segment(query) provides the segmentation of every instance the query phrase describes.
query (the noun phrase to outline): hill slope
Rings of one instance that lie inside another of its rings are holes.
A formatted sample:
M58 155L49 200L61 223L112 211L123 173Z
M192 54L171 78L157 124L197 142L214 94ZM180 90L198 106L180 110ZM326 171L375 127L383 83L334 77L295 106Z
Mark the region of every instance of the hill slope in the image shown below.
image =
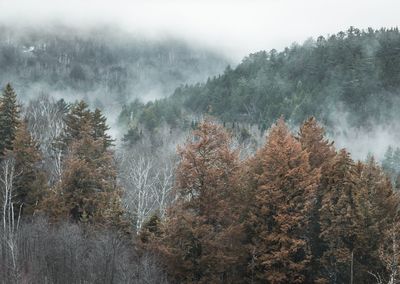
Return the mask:
M191 83L204 80L209 76L220 73L228 62L222 56L205 49L196 48L181 41L169 38L154 40L112 29L103 28L87 31L80 31L61 26L44 29L21 28L2 26L0 30L2 36L0 40L0 83L12 82L21 96L31 96L41 92L48 92L66 98L84 98L99 106L117 103L125 103L133 98L139 98L145 100L158 98L171 94L176 87L184 83Z
M223 74L208 80L207 82L178 88L170 98L138 107L138 103L126 106L120 118L125 122L132 118L146 114L142 121L146 122L146 117L158 117L158 121L179 121L185 117L184 113L197 114L209 113L226 122L233 121L257 124L261 129L265 129L281 115L293 123L297 124L312 114L329 126L335 123L337 117L345 113L351 126L369 128L376 124L388 123L398 117L397 109L400 105L399 95L400 79L400 34L398 29L386 29L361 31L351 27L347 32L340 32L325 38L321 36L316 40L310 39L301 45L295 44L279 53L275 50L258 52L248 56L234 69L228 67ZM148 116L148 112L156 113Z

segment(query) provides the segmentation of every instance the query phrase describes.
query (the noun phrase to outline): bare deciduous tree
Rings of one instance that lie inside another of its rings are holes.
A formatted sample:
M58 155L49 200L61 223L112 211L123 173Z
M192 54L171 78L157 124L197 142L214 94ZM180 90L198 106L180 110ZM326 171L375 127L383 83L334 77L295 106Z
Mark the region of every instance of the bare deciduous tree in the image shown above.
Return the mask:
M128 211L132 216L132 222L136 232L139 232L143 224L152 214L157 213L162 217L164 216L166 209L172 198L172 192L175 164L171 158L160 155L151 156L145 152L133 152L125 151L120 154L119 163L119 178L125 190L125 195L124 202Z
M17 283L20 276L20 271L17 260L18 255L17 238L17 232L19 227L22 203L20 208L14 208L14 181L17 175L15 171L15 161L13 157L6 156L1 163L0 174L0 182L2 209L2 219L1 242L2 240L1 251L2 261L3 267L0 265L7 278Z
M64 106L62 102L58 102L46 95L43 95L38 98L30 102L26 110L26 117L28 121L28 127L31 134L35 141L37 141L39 145L45 161L46 169L50 177L49 179L50 183L54 183L60 179L62 172L62 152L60 148L55 146L65 129L65 124L64 120L65 112Z

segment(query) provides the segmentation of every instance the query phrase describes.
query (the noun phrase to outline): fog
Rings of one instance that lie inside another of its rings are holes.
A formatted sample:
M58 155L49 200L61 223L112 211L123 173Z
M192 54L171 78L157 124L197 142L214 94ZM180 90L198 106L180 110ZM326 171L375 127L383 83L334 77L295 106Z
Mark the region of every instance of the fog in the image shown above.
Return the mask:
M75 31L93 34L100 30L122 31L136 37L161 42L172 38L182 40L191 46L206 50L211 50L221 56L219 63L208 70L204 67L198 73L188 76L187 82L191 83L204 80L209 76L222 72L222 66L227 62L238 64L245 55L260 50L281 49L295 42L302 43L309 38L338 32L352 26L362 29L369 27L376 28L397 26L400 2L392 0L372 1L358 1L330 0L326 1L308 0L304 1L278 0L222 0L214 1L170 0L149 0L145 1L129 0L98 1L92 0L16 0L10 1L0 0L0 24L22 29L31 28L56 31L58 26L71 27ZM349 126L346 114L335 112L335 131L330 136L338 147L347 147L355 158L362 159L370 152L381 159L389 145L395 145L398 140L396 133L397 125L377 125L370 131L354 129ZM110 92L101 87L80 93L75 90L55 89L49 91L53 97L62 98L71 101L82 98L89 101L92 106L96 106L95 100L106 106L105 112L111 123L114 137L120 137L121 133L116 130L116 122L120 107ZM130 84L135 80L129 79L127 85L130 92L127 96L127 102L138 97L145 101L166 96L172 93L174 85L166 89L162 89L161 84L145 74L147 81L143 79L135 81L135 89ZM39 82L23 94L33 96L49 88Z
M105 25L117 25L130 32L143 34L149 37L159 38L171 35L185 39L193 43L218 49L228 54L234 59L238 61L248 53L263 49L281 49L295 41L301 43L309 37L315 37L347 29L351 25L360 28L372 27L376 28L397 26L400 3L394 0L370 1L361 1L329 0L325 1L311 0L302 1L286 0L220 0L216 1L208 0L201 1L191 0L149 0L145 1L131 0L115 0L111 1L97 0L12 0L0 0L0 18L2 23L13 23L21 25L32 25L47 24L56 22L82 28L90 28Z
M334 144L337 149L346 148L354 159L364 161L369 155L373 155L378 161L382 161L389 146L394 146L398 148L400 139L400 125L398 125L398 120L394 120L388 124L372 124L370 129L360 128L355 127L349 124L349 114L340 110L338 110L331 113L334 128L326 134Z

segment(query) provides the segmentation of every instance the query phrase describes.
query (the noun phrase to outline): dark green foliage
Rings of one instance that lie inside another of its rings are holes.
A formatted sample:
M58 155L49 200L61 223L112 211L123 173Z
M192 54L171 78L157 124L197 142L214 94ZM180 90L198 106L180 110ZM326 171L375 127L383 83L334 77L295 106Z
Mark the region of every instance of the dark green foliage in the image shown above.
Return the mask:
M47 191L47 179L45 173L41 167L42 158L37 144L32 138L26 126L26 121L20 123L16 133L16 136L13 145L13 151L8 151L7 154L15 158L15 169L17 173L14 184L15 188L15 198L14 196L15 208L24 216L33 216L40 202L41 202Z
M13 150L13 142L16 136L17 128L20 122L19 119L20 110L20 106L18 105L16 95L13 88L12 88L11 84L7 84L0 99L0 156L3 156L5 154L5 150Z
M70 107L70 111L67 115L65 120L66 126L66 131L64 139L66 145L70 144L73 140L77 140L81 139L84 132L91 125L92 116L87 104L82 100L77 102Z
M110 138L112 137L106 133L110 128L106 123L106 117L102 114L100 110L96 108L94 112L92 114L92 119L93 137L95 140L102 139L104 140L104 147L106 148L111 146L113 141L114 140Z
M142 137L142 132L136 127L134 128L130 128L126 134L125 134L123 138L123 142L127 143L130 147L131 146L138 142Z
M65 133L61 139L61 146L65 151L70 145L73 141L82 139L84 135L90 134L90 135L95 141L99 140L103 142L104 149L106 149L112 145L113 140L110 135L106 133L110 129L106 122L106 118L98 108L93 112L91 112L87 104L82 100L71 105L65 119L66 127ZM86 133L89 129L90 133Z
M398 147L395 148L391 146L390 145L385 153L384 158L382 162L382 166L384 170L389 176L396 189L399 189L400 185L400 148Z
M298 124L312 114L330 127L334 123L335 111L339 110L349 114L349 123L353 126L368 128L375 123L384 123L399 117L396 110L400 105L400 100L396 94L400 86L400 34L398 28L362 31L351 27L347 32L340 32L325 38L321 36L316 40L308 40L302 45L294 44L280 52L273 50L269 52L263 51L248 55L235 69L228 67L222 75L209 79L206 83L179 87L170 98L158 102L165 110L167 105L180 106L190 113L201 114L208 113L226 122L233 121L249 122L258 125L263 131L274 121L282 115L287 119ZM167 112L168 116L174 116L176 121L185 113ZM165 121L167 116L159 112Z

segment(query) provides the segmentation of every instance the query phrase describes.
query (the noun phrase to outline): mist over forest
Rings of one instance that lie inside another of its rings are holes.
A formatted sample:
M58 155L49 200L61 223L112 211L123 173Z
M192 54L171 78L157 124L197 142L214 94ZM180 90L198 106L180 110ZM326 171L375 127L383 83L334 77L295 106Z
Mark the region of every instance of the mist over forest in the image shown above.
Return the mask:
M258 0L251 4L233 0L231 14L224 10L226 2L216 3L212 11L199 6L189 7L177 0L163 10L155 2L130 4L124 0L116 0L114 6L85 4L93 10L84 21L84 10L68 11L79 4L46 3L38 15L27 13L35 7L28 0L22 5L10 4L10 12L0 12L0 283L370 283L400 284L400 195L400 31L388 22L371 20L371 25L352 26L342 14L337 20L342 29L322 21L321 26L301 31L295 27L289 32L283 24L280 31L264 30L268 23ZM270 4L269 9L282 8L282 16L292 15L291 24L305 27L299 17L284 9L284 1ZM26 23L16 23L16 12L26 16ZM176 7L186 12L185 17L178 16ZM278 25L282 21L271 15Z
M3 36L0 49L2 69L0 75L2 86L11 81L23 102L45 95L70 102L83 99L91 106L99 108L106 114L113 127L110 131L119 142L130 129L143 128L142 133L165 122L174 128L179 124L187 124L203 114L213 115L225 122L247 123L258 126L261 135L282 114L293 127L298 126L307 116L314 115L327 127L329 137L336 141L337 145L351 149L355 158L362 159L370 153L381 159L389 146L397 147L397 108L396 61L397 56L396 41L399 33L395 30L371 30L361 31L356 28L351 31L308 40L302 44L295 43L281 51L262 51L251 54L237 63L230 57L209 48L199 48L183 40L167 37L157 39L127 32L121 29L108 27L81 30L60 24L50 28L14 27L2 25L1 29ZM154 112L158 121L140 117L143 110Z
M165 97L172 93L179 85L205 81L208 77L222 72L228 63L228 59L221 54L205 48L198 48L185 41L170 37L152 39L126 32L118 28L102 27L81 30L60 24L53 26L46 26L39 28L25 26L21 27L15 27L4 25L0 27L2 38L0 42L0 63L3 67L0 72L0 82L4 85L11 81L20 95L21 100L27 101L45 94L57 99L63 99L69 102L82 99L88 102L91 106L101 108L114 123L116 114L120 111L122 105L126 104L136 99L145 102ZM117 131L112 132L117 135Z

